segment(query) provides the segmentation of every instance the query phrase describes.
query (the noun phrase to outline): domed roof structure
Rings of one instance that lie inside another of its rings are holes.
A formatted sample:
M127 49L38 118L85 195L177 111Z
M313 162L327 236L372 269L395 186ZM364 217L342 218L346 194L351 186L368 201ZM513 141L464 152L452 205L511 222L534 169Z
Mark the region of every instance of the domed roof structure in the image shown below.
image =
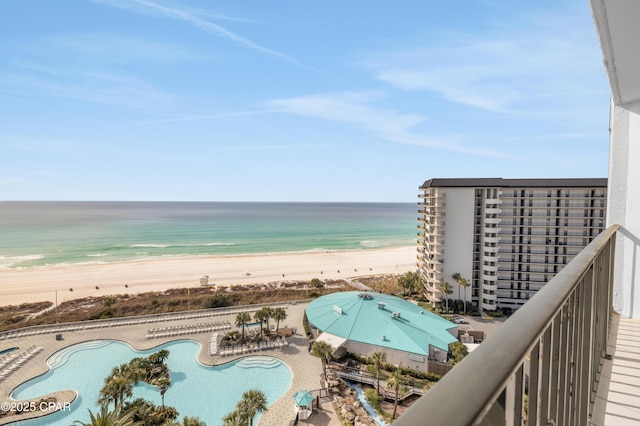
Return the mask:
M315 327L325 333L347 340L410 353L429 356L429 345L447 353L449 344L458 341L449 330L456 332L457 328L455 324L412 303L397 297L378 293L352 291L354 292L339 292L320 297L309 304L306 311L308 321Z

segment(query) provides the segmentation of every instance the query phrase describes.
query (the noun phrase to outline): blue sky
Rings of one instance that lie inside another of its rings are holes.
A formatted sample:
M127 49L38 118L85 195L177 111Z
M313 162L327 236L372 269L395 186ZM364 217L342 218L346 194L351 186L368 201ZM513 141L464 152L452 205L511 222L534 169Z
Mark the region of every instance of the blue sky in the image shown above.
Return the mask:
M186 0L4 0L0 5L0 200L355 201L415 202L421 182L434 177L607 177L609 89L587 0L486 1L279 1L225 2Z

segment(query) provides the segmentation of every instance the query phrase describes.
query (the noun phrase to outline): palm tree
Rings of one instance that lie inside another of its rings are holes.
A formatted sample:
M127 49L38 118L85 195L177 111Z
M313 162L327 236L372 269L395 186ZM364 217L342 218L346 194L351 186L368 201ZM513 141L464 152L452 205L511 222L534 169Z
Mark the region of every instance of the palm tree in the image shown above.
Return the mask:
M267 402L265 394L261 390L252 389L243 393L241 401L237 405L238 410L246 416L249 422L249 426L253 426L253 419L257 413L267 410Z
M154 417L156 412L157 408L153 403L142 398L138 398L132 401L128 401L123 404L122 411L123 413L127 413L132 415L132 421L144 422Z
M153 386L154 385L159 388L162 401L162 407L164 411L164 407L165 409L164 398L165 394L171 384L170 378L165 377L161 377L153 382Z
M460 273L454 273L453 275L452 273L452 278L453 278L459 286L460 283L461 276ZM460 285L459 287L458 285L458 299L461 299L460 294Z
M189 417L185 416L182 422L182 426L206 426L206 423L202 421L197 417Z
M159 350L161 351L156 352L157 356L157 362L160 363L164 363L168 357L169 355L169 350L165 349Z
M405 296L407 293L412 294L420 291L424 284L421 276L416 272L409 271L403 275L398 278L398 283L404 290Z
M445 293L445 300L446 310L447 314L449 312L448 307L448 296L453 293L453 289L451 284L447 282L442 282L439 288L439 289L444 295Z
M370 358L370 361L373 365L376 375L376 387L379 395L380 393L380 371L386 362L386 353L382 352L373 352Z
M247 312L241 312L236 315L235 325L242 328L242 341L246 340L245 339L245 326L250 323L251 319L251 315Z
M460 286L464 287L464 315L468 314L467 313L467 288L472 284L465 278L461 278L459 282Z
M240 410L236 409L226 415L223 419L223 426L248 426L248 421L246 415L240 412Z
M265 308L263 308L259 310L254 314L254 321L260 322L260 334L262 337L263 333L263 323L267 321L269 317L269 312L266 311Z
M149 362L153 364L161 364L165 362L169 355L169 351L167 349L163 349L150 355L148 357Z
M394 396L394 408L392 416L395 420L396 415L399 395L404 392L405 387L402 383L402 379L399 368L398 370L397 368L387 380L386 384L387 388L393 389L395 393Z
M112 401L116 407L121 407L121 405L124 401L124 399L132 396L132 386L137 382L137 378L132 374L132 370L128 364L123 364L113 368L110 376L106 378L103 386L99 394L98 403L102 405L109 405Z
M273 309L272 318L277 321L276 328L276 334L278 333L280 320L281 321L283 321L287 318L287 314L285 309L281 307L280 307Z
M323 371L325 378L325 382L327 377L326 370L327 358L333 353L333 349L329 343L320 341L315 341L312 346L311 351L313 355L320 358L322 363Z
M266 315L266 326L268 330L269 328L269 319L273 318L273 308L266 306L268 307L261 308L265 311Z
M107 404L103 404L99 413L95 414L89 409L90 423L84 423L78 420L75 421L74 424L85 426L134 426L144 424L140 422L134 422L132 419L132 413L126 413L122 414L120 413L122 406L118 405L111 412Z

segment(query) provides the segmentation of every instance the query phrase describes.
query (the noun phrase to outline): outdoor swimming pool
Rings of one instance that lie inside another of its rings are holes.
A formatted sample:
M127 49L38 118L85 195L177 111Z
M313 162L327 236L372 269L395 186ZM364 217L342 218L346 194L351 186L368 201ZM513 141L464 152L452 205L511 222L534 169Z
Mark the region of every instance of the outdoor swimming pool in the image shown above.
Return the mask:
M100 389L113 367L127 362L135 357L146 356L161 349L168 349L170 354L167 360L172 383L165 395L165 404L175 407L179 413L179 421L185 416L197 416L208 425L221 425L223 416L234 410L243 392L249 389L260 389L266 394L268 405L272 404L288 390L291 384L292 376L288 366L276 358L263 356L249 356L224 365L212 367L203 366L196 361L200 346L197 342L183 340L169 343L144 352L135 351L126 344L114 341L96 341L77 344L56 353L47 361L52 368L48 373L24 383L13 392L12 397L19 400L38 397L59 390L76 390L80 397L72 404L70 412L61 412L39 419L19 423L31 426L67 426L76 420L89 421L88 408L95 413L99 408L96 403ZM160 405L162 400L156 388L143 383L135 387L133 399L141 397Z

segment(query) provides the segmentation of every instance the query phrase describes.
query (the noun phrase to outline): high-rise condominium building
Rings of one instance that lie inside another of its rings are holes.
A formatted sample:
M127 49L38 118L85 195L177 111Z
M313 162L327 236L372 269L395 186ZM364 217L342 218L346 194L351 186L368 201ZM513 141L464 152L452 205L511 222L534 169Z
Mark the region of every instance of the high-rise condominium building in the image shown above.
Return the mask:
M468 300L480 309L489 310L505 307L516 309L523 304L604 229L607 193L607 179L525 179L473 178L469 179L429 179L420 188L417 267L425 282L427 296L433 304L445 297L440 288L441 282L450 282L454 291L448 298ZM469 288L461 288L451 276L458 273L471 284Z

